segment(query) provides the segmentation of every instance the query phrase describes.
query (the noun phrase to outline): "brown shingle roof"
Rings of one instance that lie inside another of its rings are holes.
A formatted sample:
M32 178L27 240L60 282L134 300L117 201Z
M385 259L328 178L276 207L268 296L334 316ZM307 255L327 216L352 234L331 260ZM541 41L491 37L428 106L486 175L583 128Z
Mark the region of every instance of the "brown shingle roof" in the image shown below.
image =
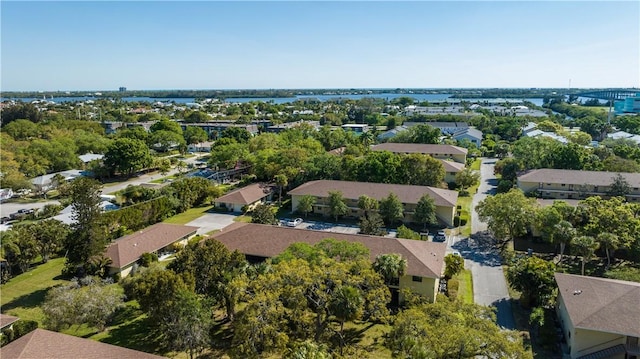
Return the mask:
M451 172L456 173L460 172L465 168L465 164L462 163L445 160L440 160L443 165L445 172Z
M251 204L269 195L272 191L274 187L261 183L256 183L245 187L234 190L216 199L216 202L221 203L225 203L242 204L244 205Z
M468 149L452 145L432 144L423 144L401 143L394 143L388 142L372 146L370 150L379 151L388 151L396 153L417 153L435 155L454 155L452 154L467 155Z
M572 323L577 328L613 333L638 337L640 333L640 283L601 278L567 274L556 273L555 278L561 295Z
M518 176L518 180L522 182L547 183L552 183L580 185L585 184L600 186L610 186L618 173L614 172L596 171L567 170L559 169L537 169L528 171ZM631 187L640 187L640 173L620 173L626 180Z
M3 328L4 328L19 320L19 318L14 316L4 314L0 314L0 329Z
M122 237L107 247L105 256L112 260L111 267L118 268L122 268L136 261L144 253L150 253L161 249L177 241L186 236L195 234L199 227L162 223L158 223L131 234Z
M38 359L42 358L55 359L68 359L72 358L93 359L158 359L163 357L147 353L100 342L38 328L33 331L14 341L6 345L0 349L0 357L10 359Z
M425 186L407 185L346 181L326 180L317 180L308 182L288 192L291 195L312 195L318 197L329 197L329 191L338 191L342 192L343 197L347 199L358 199L360 196L365 195L378 200L385 198L392 192L396 194L401 202L414 204L418 203L419 199L425 194L432 198L437 206L451 207L456 205L458 193L454 191Z
M396 253L401 255L407 262L406 274L411 275L432 278L440 278L443 268L446 245L442 243L364 235L338 233L265 225L236 222L212 236L231 250L236 250L247 255L263 257L272 257L281 253L293 243L302 242L313 245L327 238L361 243L369 249L372 262L377 255Z

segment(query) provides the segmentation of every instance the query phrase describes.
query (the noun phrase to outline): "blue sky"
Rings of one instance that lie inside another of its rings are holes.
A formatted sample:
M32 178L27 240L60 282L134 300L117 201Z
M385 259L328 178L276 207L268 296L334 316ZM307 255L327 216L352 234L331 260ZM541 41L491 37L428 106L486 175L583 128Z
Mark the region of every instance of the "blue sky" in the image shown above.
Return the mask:
M640 2L517 1L309 2L221 2L211 1L189 2L148 1L136 2L107 1L95 2L24 2L2 0L1 5L1 90L6 91L49 90L116 90L120 85L132 90L151 89L337 88L564 87L640 87Z

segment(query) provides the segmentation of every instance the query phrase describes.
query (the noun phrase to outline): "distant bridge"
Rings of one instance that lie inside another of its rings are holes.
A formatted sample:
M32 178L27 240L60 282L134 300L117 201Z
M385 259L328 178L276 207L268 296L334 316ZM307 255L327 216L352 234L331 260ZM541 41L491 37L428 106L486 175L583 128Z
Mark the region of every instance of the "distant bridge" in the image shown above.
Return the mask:
M592 98L609 101L614 100L623 100L627 98L632 97L640 96L640 90L626 89L609 89L605 90L602 90L585 92L576 94L578 97Z

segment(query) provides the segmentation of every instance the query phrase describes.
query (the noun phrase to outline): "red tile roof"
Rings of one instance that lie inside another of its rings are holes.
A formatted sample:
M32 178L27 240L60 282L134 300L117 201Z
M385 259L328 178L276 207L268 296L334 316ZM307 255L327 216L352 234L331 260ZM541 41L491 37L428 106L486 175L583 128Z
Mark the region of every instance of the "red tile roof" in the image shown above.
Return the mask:
M39 359L43 358L52 359L74 359L78 358L87 359L159 359L164 357L100 342L38 328L18 339L6 345L0 349L0 357L8 359Z
M361 182L326 180L317 180L308 182L288 192L291 195L311 195L324 198L329 196L329 191L341 191L344 198L357 200L360 196L365 195L378 200L385 198L391 193L395 193L402 203L417 204L421 197L425 194L432 198L437 206L453 207L457 204L458 193L454 191L425 186L407 185Z
M432 144L395 143L388 142L372 146L370 150L379 151L388 151L396 153L417 153L435 155L467 155L468 149L452 145Z
M273 187L269 185L262 183L256 183L245 187L234 190L214 200L219 203L223 203L242 204L244 205L251 204L269 195L273 191Z
M162 223L161 222L131 234L122 237L107 247L105 256L112 260L111 267L118 268L122 268L138 260L143 253L150 253L161 249L177 241L186 236L195 234L199 227Z
M591 330L631 336L640 338L640 283L609 279L568 274L556 273L555 277L561 296L574 327Z
M364 235L337 233L257 224L236 222L212 236L231 250L237 250L243 254L262 257L272 257L281 253L293 243L302 242L313 245L327 238L361 243L369 249L372 262L378 255L395 253L400 254L407 262L406 274L430 278L439 278L443 270L446 245L441 243Z

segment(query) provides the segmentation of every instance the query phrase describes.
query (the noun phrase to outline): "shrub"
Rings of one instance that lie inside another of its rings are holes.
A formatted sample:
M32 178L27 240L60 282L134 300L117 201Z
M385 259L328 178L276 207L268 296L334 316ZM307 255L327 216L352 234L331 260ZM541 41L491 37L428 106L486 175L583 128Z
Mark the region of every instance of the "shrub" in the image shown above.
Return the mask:
M149 265L153 262L157 262L158 260L158 256L154 253L143 253L140 257L139 262L142 267L149 267Z
M459 285L459 281L456 279L449 279L447 283L447 296L452 299L456 299L458 295Z

